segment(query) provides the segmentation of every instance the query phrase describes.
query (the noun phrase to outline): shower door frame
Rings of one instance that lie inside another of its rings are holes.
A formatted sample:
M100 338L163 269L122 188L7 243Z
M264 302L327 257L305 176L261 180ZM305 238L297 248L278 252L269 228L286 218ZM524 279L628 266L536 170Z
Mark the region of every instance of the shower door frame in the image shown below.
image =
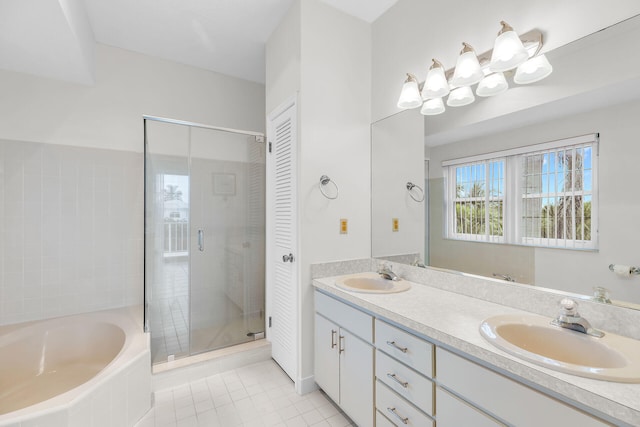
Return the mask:
M144 233L143 246L143 298L144 302L143 313L143 318L144 332L151 333L149 325L149 306L147 298L148 293L147 284L147 240L146 236L147 230L147 196L146 192L148 187L147 162L148 147L147 130L147 121L151 121L177 125L184 126L191 128L198 128L231 133L255 137L257 143L265 143L265 134L261 132L248 131L231 128L221 127L194 122L151 115L143 115L143 128L144 136L143 141L144 145L143 150L144 197L143 226ZM189 279L189 288L191 288L191 284ZM191 356L191 348L188 355Z

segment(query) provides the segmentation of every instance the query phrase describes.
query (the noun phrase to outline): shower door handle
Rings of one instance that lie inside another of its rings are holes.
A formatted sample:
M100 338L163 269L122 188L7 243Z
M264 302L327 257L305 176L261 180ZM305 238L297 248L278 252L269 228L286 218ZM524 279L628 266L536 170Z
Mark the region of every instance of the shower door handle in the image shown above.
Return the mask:
M198 229L198 247L199 251L204 251L204 232L202 229Z

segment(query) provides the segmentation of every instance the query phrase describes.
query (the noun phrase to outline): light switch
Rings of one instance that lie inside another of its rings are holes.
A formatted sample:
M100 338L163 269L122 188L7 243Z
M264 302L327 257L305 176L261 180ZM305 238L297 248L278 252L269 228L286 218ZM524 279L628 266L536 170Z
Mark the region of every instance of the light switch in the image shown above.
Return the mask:
M398 232L399 230L399 219L397 218L392 218L392 231L394 232Z

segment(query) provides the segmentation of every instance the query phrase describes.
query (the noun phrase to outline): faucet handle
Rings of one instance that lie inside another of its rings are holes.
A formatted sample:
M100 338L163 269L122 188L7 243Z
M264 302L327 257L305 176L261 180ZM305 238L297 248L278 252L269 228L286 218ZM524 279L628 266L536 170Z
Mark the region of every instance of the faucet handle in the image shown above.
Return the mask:
M569 316L577 316L578 314L577 310L578 304L576 301L569 298L563 298L559 303L563 314Z

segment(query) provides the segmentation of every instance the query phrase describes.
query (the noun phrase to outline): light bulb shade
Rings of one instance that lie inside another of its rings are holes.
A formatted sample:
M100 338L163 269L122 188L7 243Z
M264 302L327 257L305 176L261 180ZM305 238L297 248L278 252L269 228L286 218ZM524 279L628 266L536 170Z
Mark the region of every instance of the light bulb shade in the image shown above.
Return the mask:
M445 107L442 98L436 98L432 99L429 99L425 101L420 112L421 114L426 115L437 115L445 112Z
M475 98L471 89L469 86L463 86L452 90L449 95L447 101L447 105L451 107L465 106L474 102Z
M484 76L484 75L476 55L473 49L467 50L467 46L465 43L465 48L458 58L457 62L451 82L453 86L469 86L479 82Z
M405 109L409 109L416 108L421 106L423 102L420 92L417 80L413 75L407 73L407 78L402 88L400 96L397 104L398 108Z
M525 62L530 57L522 42L514 30L503 32L496 38L489 67L491 71L498 72L503 72L514 68Z
M422 90L422 96L424 100L429 99L440 98L447 95L450 91L448 82L445 75L444 69L441 63L440 63L434 59L433 64L430 68L427 74L424 86Z
M476 94L479 96L484 97L494 96L506 91L508 88L508 84L502 72L498 72L487 75L483 80L481 80L476 90Z
M553 70L551 65L544 54L537 56L530 59L517 68L514 78L514 82L518 84L527 84L539 81L545 78L551 74Z

